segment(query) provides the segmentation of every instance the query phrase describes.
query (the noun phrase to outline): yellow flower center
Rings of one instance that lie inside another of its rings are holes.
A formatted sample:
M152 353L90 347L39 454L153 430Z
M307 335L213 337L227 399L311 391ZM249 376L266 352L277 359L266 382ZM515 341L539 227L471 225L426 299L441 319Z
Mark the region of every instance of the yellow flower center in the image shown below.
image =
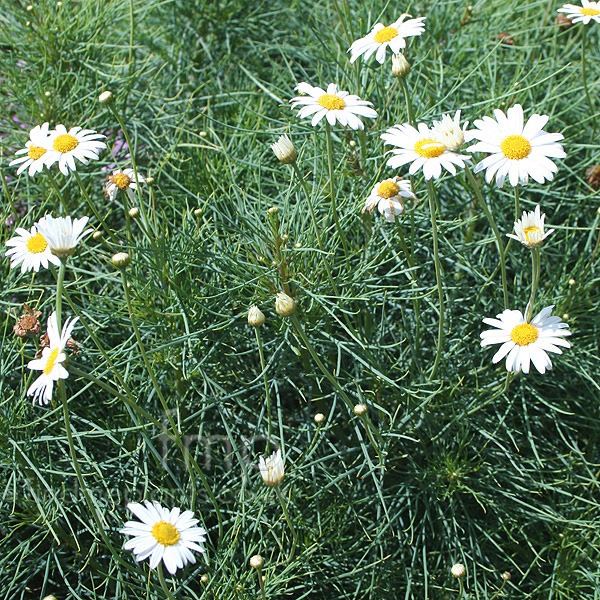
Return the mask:
M59 348L55 348L57 349L52 350L48 358L48 360L44 369L43 368L43 373L46 375L50 375L55 365L55 362L58 356L59 352Z
M532 242L535 241L537 236L532 235L538 233L541 233L541 229L535 226L530 226L532 227L527 227L523 229L523 231L528 242Z
M520 135L511 135L504 139L500 146L501 150L506 157L513 160L518 160L526 158L529 154L531 150L531 145L527 139Z
M434 158L439 156L444 153L445 149L444 145L438 141L431 139L423 139L418 141L415 145L414 150L417 154L427 158ZM429 146L425 148L424 146Z
M391 41L394 38L398 36L398 30L392 27L385 27L377 32L374 37L374 41L380 44Z
M131 182L131 178L123 173L118 173L112 176L112 182L116 185L118 189L122 191L127 189Z
M53 143L53 149L61 153L66 153L76 148L79 144L78 140L74 136L67 134L58 136Z
M180 540L180 535L177 529L171 524L164 521L159 521L153 525L151 532L156 541L164 546L171 546L176 544Z
M44 252L47 247L47 243L44 237L39 233L29 238L26 244L27 250L31 253L35 254Z
M600 10L592 8L581 8L580 10L581 14L588 16L593 16L600 15Z
M517 345L522 346L526 346L534 342L538 339L538 329L534 326L528 323L523 323L514 327L511 333L511 338Z
M30 147L27 154L30 159L37 160L42 156L48 151L44 148L35 146L30 146Z
M399 186L395 182L391 181L385 181L380 184L378 188L377 193L380 197L387 199L391 198L397 195L399 191Z
M346 105L343 99L335 95L325 94L318 99L318 103L325 108L329 110L342 110Z

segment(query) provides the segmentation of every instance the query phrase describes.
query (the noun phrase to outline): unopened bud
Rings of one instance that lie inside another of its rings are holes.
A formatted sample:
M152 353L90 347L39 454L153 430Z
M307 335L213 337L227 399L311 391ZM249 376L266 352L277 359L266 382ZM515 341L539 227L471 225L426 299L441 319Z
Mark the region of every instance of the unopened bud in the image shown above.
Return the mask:
M505 581L510 581L511 579L511 575L509 572L505 571L502 575L502 579Z
M30 12L31 11L33 10L33 6L32 5L28 5L26 8L26 10Z
M451 569L451 574L456 578L463 578L466 574L466 569L464 565L460 563L456 563L458 564L453 565Z
M57 600L55 596L53 595L48 595L43 598L43 600Z
M123 252L114 254L112 258L112 262L114 266L121 269L125 269L129 265L130 261L130 254Z
M355 148L357 144L355 140L350 140L349 143L350 148Z
M99 95L98 100L101 104L110 104L113 100L113 94L109 91L104 91Z
M323 423L325 419L325 415L322 413L317 413L314 417L314 419L315 423L319 425Z
M155 182L154 177L150 176L149 176L145 178L145 183L149 185L151 185Z
M279 137L278 141L271 145L273 151L280 162L284 164L289 164L294 162L298 155L296 149L287 135L283 135Z
M402 78L406 77L410 70L410 64L402 53L392 55L392 73L395 77Z
M97 230L93 232L92 236L93 240L98 241L102 239L103 238L103 234L102 231L98 230Z
M576 280L572 278L571 277L568 282L570 286L572 286L576 284Z
M200 579L202 584L206 585L208 583L209 579L208 575L207 574L203 574Z
M296 242L295 244L295 248L300 248L302 247L302 243L300 242Z
M257 569L257 570L262 568L264 564L264 560L262 556L260 555L255 555L250 558L250 565L253 569Z
M354 406L353 411L357 416L362 416L367 413L368 407L367 409L367 405L363 403L359 403Z
M207 132L203 130L199 132L199 136L203 138L207 137Z
M140 213L140 211L138 207L132 207L129 211L129 216L134 219L138 217Z
M259 309L257 305L253 305L250 309L247 316L248 322L252 327L259 327L263 325L265 321L265 316L263 312Z
M294 299L284 292L277 293L275 304L275 309L277 314L282 317L288 317L294 314L296 307L296 302Z
M270 215L276 215L278 212L278 208L274 206L268 209L267 212Z
M43 94L47 97L50 97L51 96L51 92L49 91L47 91Z

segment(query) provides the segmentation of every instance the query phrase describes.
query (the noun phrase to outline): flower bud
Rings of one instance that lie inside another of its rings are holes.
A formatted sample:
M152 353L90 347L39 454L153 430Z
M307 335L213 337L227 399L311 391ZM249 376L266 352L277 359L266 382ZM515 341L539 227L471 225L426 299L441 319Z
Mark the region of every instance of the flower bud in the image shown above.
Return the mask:
M154 183L155 179L151 176L149 176L145 178L145 183L149 185L155 184Z
M278 208L274 206L268 209L267 212L270 215L276 215L278 212ZM600 212L600 209L599 210Z
M112 262L114 266L121 269L125 269L129 265L130 261L130 254L123 252L114 254L112 258Z
M113 94L109 91L104 91L99 95L98 100L101 104L108 104L112 103L113 99Z
M138 217L140 213L140 212L139 208L134 206L129 211L129 216L134 219Z
M98 241L102 239L103 238L103 234L102 231L98 230L97 230L93 232L92 237L95 241Z
M296 302L294 299L284 292L277 293L275 304L275 309L277 314L282 317L288 317L294 314L296 307Z
M200 579L202 584L205 585L208 583L209 579L208 575L207 574L203 574Z
M502 575L502 579L505 581L510 581L511 579L511 575L509 572L505 571Z
M248 312L248 317L247 315L249 325L253 327L259 327L263 325L265 321L265 316L263 312L259 309L257 305L253 305Z
M50 97L51 96L51 92L49 91L47 91L43 94L47 97Z
M410 64L402 53L392 55L392 75L399 78L403 78L407 76L410 70Z
M257 554L251 557L249 562L251 567L258 570L262 568L264 564L264 560L262 556Z
M460 563L456 563L458 564L453 565L451 569L451 573L454 577L459 579L464 577L466 574L466 569L464 565Z
M43 598L43 600L57 600L55 596L53 595L48 595Z
M196 208L195 210L194 208L193 214L198 217L202 215L203 211L203 209L201 208Z
M570 286L574 286L576 284L576 280L572 278L570 279L569 279L568 283Z
M325 415L322 413L317 413L314 417L314 419L315 423L319 425L323 423L325 419Z
M284 164L289 164L294 162L298 155L296 150L291 141L287 135L281 135L277 142L271 145L273 151L280 162Z
M362 416L366 414L368 409L366 404L362 403L361 403L354 405L353 412L358 416Z
M284 477L285 470L280 448L275 452L273 452L271 456L266 459L262 456L259 457L259 470L264 483L271 488L279 485Z

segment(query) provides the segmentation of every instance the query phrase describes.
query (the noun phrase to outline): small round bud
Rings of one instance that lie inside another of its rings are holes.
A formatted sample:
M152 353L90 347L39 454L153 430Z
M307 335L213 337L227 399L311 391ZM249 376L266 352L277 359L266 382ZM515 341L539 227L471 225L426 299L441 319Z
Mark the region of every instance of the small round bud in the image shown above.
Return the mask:
M263 582L263 584L266 580L266 575L262 575L261 578Z
M466 569L464 565L460 563L456 563L458 564L453 565L451 569L451 574L456 578L463 578L466 574Z
M314 417L314 419L315 423L319 425L323 423L325 419L325 415L322 413L317 413Z
M402 53L392 55L392 72L393 76L400 78L406 77L410 70L410 64Z
M567 321L565 320L569 320L570 316L568 313L564 313L562 316L562 320Z
M568 282L570 286L572 286L576 284L576 280L572 278L571 277Z
M282 317L288 317L294 314L296 307L296 302L294 299L284 292L277 293L275 304L275 309L277 314Z
M55 596L53 595L48 595L43 598L43 600L57 600Z
M260 555L255 555L250 558L250 559L249 563L252 568L257 570L262 568L264 564L264 560L262 556Z
M302 243L300 242L296 242L295 244L295 248L300 248L302 247Z
M30 21L26 21L25 26L28 27L32 24L31 23Z
M51 96L51 92L49 91L47 91L43 94L47 97L50 97Z
M265 316L263 312L259 309L257 305L253 305L250 309L247 317L249 325L253 327L259 327L263 325L265 321Z
M93 232L92 237L95 241L98 241L102 239L103 237L103 232L99 230L97 230Z
M207 132L203 130L199 132L199 136L203 138L207 137Z
M33 6L32 5L28 5L26 8L27 11L29 12L33 10Z
M63 2L59 1L56 4L56 5L59 9L63 4Z
M511 579L511 574L507 571L505 571L502 575L502 579L505 581L510 581Z
M271 147L277 158L282 164L292 164L297 158L298 154L293 144L287 135L283 135L279 137L278 141L271 145Z
M597 212L600 216L600 207L598 207Z
M44 112L40 112L40 117L43 118L44 118L45 114Z
M123 252L114 254L111 260L114 266L121 269L125 269L129 265L130 261L130 254Z
M357 144L355 140L350 140L349 143L350 148L354 148L353 149L357 146Z
M281 237L281 239L284 243L288 241L289 237L288 234L283 234Z
M206 585L208 583L209 579L208 575L207 574L203 574L200 579L202 584Z
M359 403L354 406L353 411L357 416L362 416L366 414L368 409L367 405L363 403Z
M198 217L202 215L203 213L203 209L201 208L196 208L195 210L194 208L193 214Z
M270 215L276 215L278 212L278 208L274 206L268 209L267 212Z
M140 213L140 212L139 208L134 206L129 211L129 216L134 219L138 217Z
M109 91L104 91L99 95L98 100L101 104L108 104L112 102L113 100L113 94Z
M155 180L154 181L154 177L150 176L149 176L145 178L145 183L149 185L153 185Z

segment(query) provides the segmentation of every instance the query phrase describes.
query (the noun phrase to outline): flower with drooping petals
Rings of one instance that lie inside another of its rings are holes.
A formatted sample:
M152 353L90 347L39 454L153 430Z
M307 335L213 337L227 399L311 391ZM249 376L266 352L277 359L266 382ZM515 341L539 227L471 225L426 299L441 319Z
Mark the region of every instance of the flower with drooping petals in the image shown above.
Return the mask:
M111 202L115 199L118 191L126 193L131 201L134 201L135 191L137 189L137 185L145 183L144 177L137 173L137 184L135 173L132 168L125 168L127 169L113 171L113 174L107 177L105 183L105 196L107 196Z
M466 131L469 122L467 120L461 128L460 121L461 110L457 110L453 119L447 114L443 114L441 121L435 121L431 130L435 139L441 142L445 146L447 150L454 151L458 150L464 144Z
M265 460L262 455L259 459L259 469L263 480L265 484L271 487L278 486L281 482L284 476L284 465L280 448L277 451L272 453L272 455Z
M514 228L515 234L507 234L507 236L516 240L527 247L532 248L539 246L555 229L551 229L545 232L545 224L544 226L545 215L540 213L540 207L538 204L534 211L527 212L523 210L522 218L514 223Z
M405 180L398 176L392 178L386 179L376 184L365 202L362 212L369 211L371 215L376 206L380 213L385 216L387 222L393 222L396 215L401 215L404 211L404 198L410 198L416 201L416 197L411 190L411 185L409 180Z
M89 218L85 217L72 220L70 216L54 218L50 214L41 219L37 224L37 228L46 240L51 249L51 253L61 258L65 258L72 254L75 248L81 239L93 231L93 229L84 230Z

